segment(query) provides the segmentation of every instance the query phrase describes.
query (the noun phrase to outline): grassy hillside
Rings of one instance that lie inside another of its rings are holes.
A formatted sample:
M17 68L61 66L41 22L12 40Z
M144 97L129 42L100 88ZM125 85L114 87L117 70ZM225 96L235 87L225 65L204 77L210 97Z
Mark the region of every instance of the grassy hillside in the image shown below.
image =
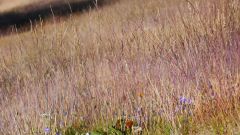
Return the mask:
M44 0L10 0L12 1L6 0L1 0L0 3L0 13L11 12L26 12L24 11L29 10L37 8L41 8L41 6L46 6L47 4L48 8L50 4L54 5L63 3L67 3L70 2L68 3L74 2L85 1L87 0L46 0L48 1Z
M40 20L42 20L50 17L54 17L55 19L63 16L67 16L72 13L83 11L85 11L91 8L95 8L96 2L99 8L101 6L106 4L108 0L55 0L34 0L30 1L26 0L19 0L17 1L2 1L2 3L0 3L0 35L4 35L8 34L12 27L21 28L24 26L25 30L26 29Z
M32 26L31 31L0 38L0 134L55 134L60 132L64 134L86 133L92 131L104 133L116 132L111 125L120 130L131 130L133 121L134 128L142 129L144 134L156 135L157 134L240 134L239 118L240 110L240 9L240 0L168 0L120 0L113 4L80 14L74 14L66 20L58 21L52 19L44 20L35 26Z
M17 8L23 7L29 5L33 4L34 3L39 1L40 3L40 1L43 2L40 0L10 0L12 1L6 0L1 0L0 3L0 13L1 13L13 10Z

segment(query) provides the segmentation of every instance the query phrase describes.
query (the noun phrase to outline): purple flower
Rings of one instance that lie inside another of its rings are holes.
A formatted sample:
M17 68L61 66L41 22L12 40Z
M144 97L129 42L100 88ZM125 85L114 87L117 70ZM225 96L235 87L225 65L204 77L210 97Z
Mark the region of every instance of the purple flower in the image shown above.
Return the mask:
M184 113L182 112L189 114L187 115L192 115L192 110L191 109L192 105L194 105L192 100L188 98L182 97L181 98L180 96L179 101L180 104L176 106L174 114L175 113Z
M44 129L44 130L46 134L50 133L51 129L47 127L47 128Z
M57 132L56 135L61 135L61 133L59 132Z
M180 97L179 101L181 105L182 104L186 104L184 105L189 104L189 105L192 104L192 100L190 99L188 99L184 97Z
M143 113L143 109L140 107L137 108L137 113L138 115L142 115Z

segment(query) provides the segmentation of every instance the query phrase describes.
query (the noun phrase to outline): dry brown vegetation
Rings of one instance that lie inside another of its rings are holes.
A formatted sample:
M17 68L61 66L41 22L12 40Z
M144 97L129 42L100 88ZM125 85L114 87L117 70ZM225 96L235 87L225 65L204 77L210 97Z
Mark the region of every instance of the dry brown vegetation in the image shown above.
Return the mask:
M45 26L42 22L32 28L31 31L6 37L0 39L0 134L43 134L44 127L50 127L53 135L56 129L61 129L63 133L67 127L80 128L79 123L83 122L87 125L86 130L92 129L100 125L107 125L124 113L133 116L141 110L141 117L144 122L144 134L240 134L240 128L239 122L240 82L240 0L171 0L167 1L161 0L121 0L111 5L78 15L72 15L68 20L59 22L50 19Z

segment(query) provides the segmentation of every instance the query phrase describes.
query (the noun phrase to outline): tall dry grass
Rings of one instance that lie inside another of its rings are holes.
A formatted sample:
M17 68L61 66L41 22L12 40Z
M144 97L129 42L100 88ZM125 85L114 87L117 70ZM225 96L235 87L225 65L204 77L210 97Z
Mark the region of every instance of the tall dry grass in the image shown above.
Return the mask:
M236 0L206 0L184 1L172 0L168 1L156 0L121 0L114 4L79 15L72 15L67 21L57 22L53 20L49 20L47 25L40 25L46 22L40 23L32 28L31 32L23 33L0 39L0 104L1 108L0 117L0 134L43 134L45 127L50 127L53 134L55 129L63 129L70 126L79 127L79 123L83 122L87 124L86 131L101 124L107 125L123 114L135 116L139 113L145 128L143 133L150 134L236 134L240 133L239 124L239 112L240 54L240 2Z

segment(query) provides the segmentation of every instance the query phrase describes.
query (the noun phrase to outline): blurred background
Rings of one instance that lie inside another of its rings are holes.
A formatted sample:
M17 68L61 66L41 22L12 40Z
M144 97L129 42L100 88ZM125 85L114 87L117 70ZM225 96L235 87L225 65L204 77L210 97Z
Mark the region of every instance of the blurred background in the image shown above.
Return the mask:
M8 29L13 26L19 28L26 25L40 20L48 17L63 16L71 14L73 12L77 12L91 9L96 7L97 4L95 0L10 0L12 1L6 0L0 0L0 33L6 31L6 29ZM103 0L98 2L99 6L103 3Z

